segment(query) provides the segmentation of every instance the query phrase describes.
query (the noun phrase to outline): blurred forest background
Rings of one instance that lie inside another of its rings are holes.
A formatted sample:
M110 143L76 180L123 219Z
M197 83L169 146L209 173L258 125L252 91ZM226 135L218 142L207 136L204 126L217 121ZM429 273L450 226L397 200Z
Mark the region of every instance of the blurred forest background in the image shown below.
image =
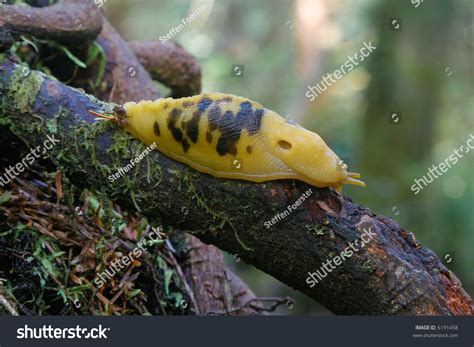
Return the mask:
M360 172L368 188L346 187L343 192L373 211L393 218L414 234L423 245L435 251L449 269L456 273L470 295L474 295L474 153L465 154L454 167L415 196L410 189L414 179L422 177L432 165L444 161L474 133L473 99L474 55L474 2L470 0L395 0L387 1L365 0L219 0L215 1L183 0L102 0L106 16L127 40L158 40L200 6L206 3L208 8L172 38L196 56L202 67L203 91L230 93L248 97L320 134L353 171ZM228 254L227 264L242 277L259 296L290 296L296 300L295 305L281 310L283 314L331 314L302 295ZM305 96L308 85L315 85L328 73L332 73L371 39L377 50L312 102ZM233 65L244 65L240 74ZM262 221L262 233L272 231L264 228Z

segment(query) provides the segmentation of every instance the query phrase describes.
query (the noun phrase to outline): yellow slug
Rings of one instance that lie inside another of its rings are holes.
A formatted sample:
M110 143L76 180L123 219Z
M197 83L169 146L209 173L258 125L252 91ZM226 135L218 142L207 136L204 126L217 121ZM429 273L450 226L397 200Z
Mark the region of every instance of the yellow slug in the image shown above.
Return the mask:
M360 174L347 172L347 167L322 139L319 135L289 121L258 103L239 96L217 93L212 93L177 99L167 98L154 101L129 102L115 109L114 115L105 116L93 111L91 113L101 118L112 120L133 136L148 145L155 143L158 150L173 159L186 164L199 171L219 178L240 179L257 182L281 179L297 179L317 187L333 187L339 189L344 184L366 185L358 179Z

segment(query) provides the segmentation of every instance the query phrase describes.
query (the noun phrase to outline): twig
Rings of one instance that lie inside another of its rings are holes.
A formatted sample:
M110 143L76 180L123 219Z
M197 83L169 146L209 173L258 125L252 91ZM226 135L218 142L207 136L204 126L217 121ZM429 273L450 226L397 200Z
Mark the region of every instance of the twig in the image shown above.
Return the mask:
M233 308L227 311L217 311L219 312L213 311L207 312L206 315L228 315L239 311L246 307L251 307L255 310L259 312L273 312L278 306L290 303L294 303L292 299L287 297L286 298L270 297L258 297L249 300L241 305ZM262 303L264 302L271 302L272 304L267 307L258 305L254 305L254 303Z
M183 284L187 294L193 306L196 315L200 315L199 308L199 307L194 296L194 294L186 279L186 278L181 268L181 267L174 256L171 251L167 249L167 252L170 259L180 279Z
M3 285L0 280L0 304L13 316L19 316L19 314L15 307L16 305L9 301L9 300L3 295L7 293Z

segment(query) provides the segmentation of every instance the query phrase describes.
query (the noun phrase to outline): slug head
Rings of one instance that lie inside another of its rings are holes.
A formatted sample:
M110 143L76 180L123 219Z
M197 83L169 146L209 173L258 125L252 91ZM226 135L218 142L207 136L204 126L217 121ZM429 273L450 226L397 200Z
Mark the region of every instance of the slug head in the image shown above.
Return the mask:
M278 115L277 117L267 117L265 126L266 128L264 134L267 145L272 154L282 160L286 165L297 173L299 179L316 186L321 187L329 186L334 187L338 187L345 183L365 186L365 183L356 179L360 177L358 174L347 172L347 166L327 145L319 135L304 128L296 124L287 121Z

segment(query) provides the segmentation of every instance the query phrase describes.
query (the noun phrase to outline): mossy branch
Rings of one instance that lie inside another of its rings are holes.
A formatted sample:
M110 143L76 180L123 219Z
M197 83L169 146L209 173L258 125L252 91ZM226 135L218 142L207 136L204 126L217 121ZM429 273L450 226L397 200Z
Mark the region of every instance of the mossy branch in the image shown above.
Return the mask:
M48 135L54 135L60 142L45 154L54 166L59 167L75 185L104 194L125 208L137 209L151 221L161 221L196 235L201 239L235 255L321 303L337 314L469 315L474 313L471 299L453 273L446 268L432 251L419 245L411 234L387 217L374 215L370 210L329 189L317 189L300 182L282 181L257 184L250 182L218 179L197 172L154 151L128 174L112 183L107 178L147 147L107 122L95 123L87 110L111 110L113 106L65 85L52 78L4 59L0 66L0 121L2 134L19 138L30 148L41 146ZM372 231L375 235L368 244L346 259L317 284L311 288L307 281L308 274L320 269L325 261L342 252L350 242L360 239L364 229ZM289 216L268 229L263 224L295 201L312 187L313 194Z

